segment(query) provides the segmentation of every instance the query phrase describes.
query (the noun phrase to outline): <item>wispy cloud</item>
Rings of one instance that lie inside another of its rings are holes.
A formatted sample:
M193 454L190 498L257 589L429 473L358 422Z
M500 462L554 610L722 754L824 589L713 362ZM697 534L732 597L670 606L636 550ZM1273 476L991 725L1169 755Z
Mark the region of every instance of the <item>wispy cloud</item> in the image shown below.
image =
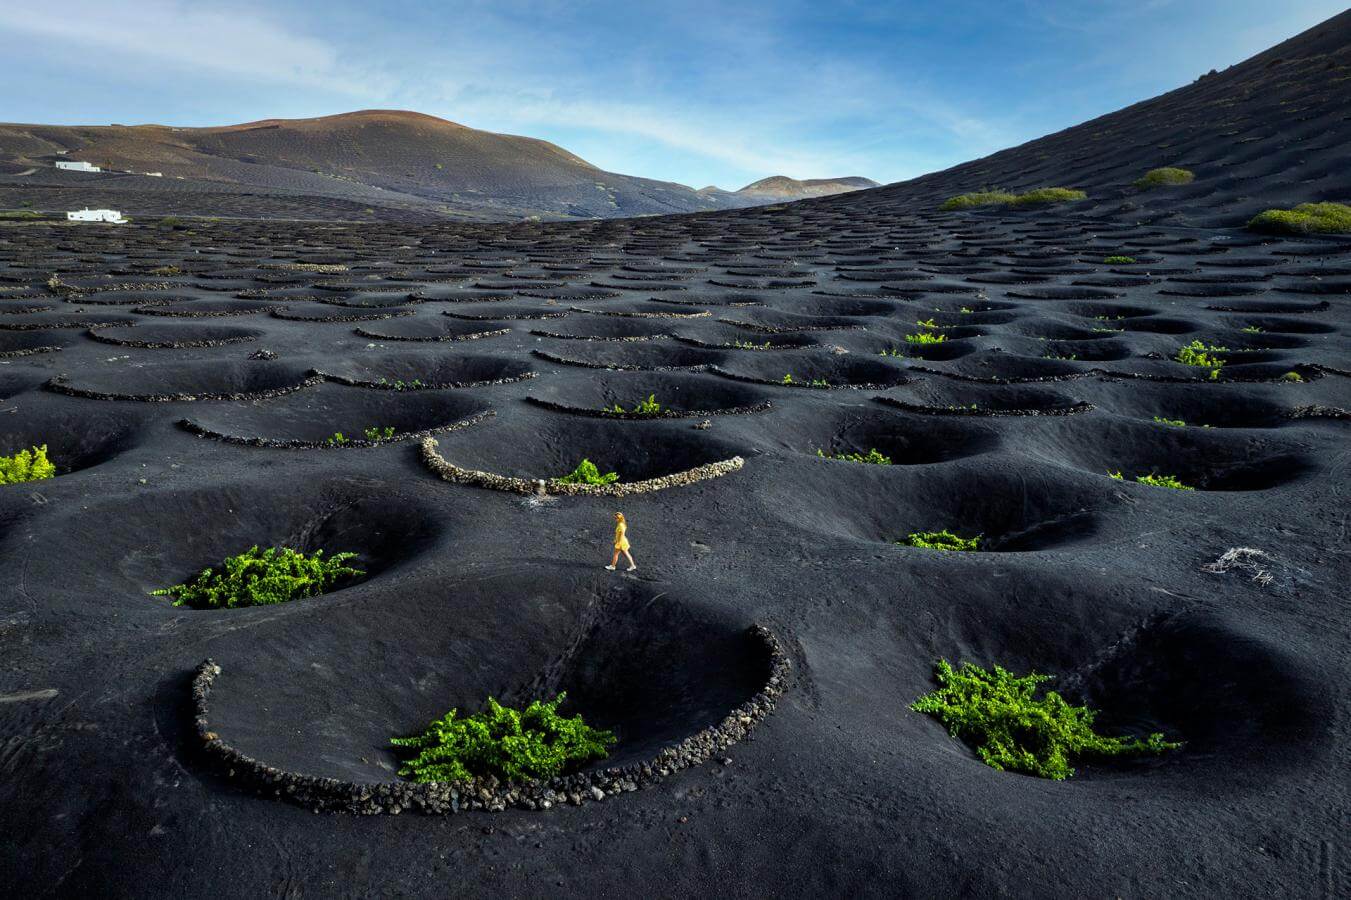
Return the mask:
M147 63L199 73L205 71L253 81L312 88L360 97L380 97L388 87L386 80L369 72L353 73L334 47L319 38L298 33L264 10L238 6L223 11L176 0L141 0L133 6L85 0L64 0L58 3L15 4L0 19L0 34L50 44L54 49L73 48L97 51L84 56L90 66L106 70L130 62L143 69Z

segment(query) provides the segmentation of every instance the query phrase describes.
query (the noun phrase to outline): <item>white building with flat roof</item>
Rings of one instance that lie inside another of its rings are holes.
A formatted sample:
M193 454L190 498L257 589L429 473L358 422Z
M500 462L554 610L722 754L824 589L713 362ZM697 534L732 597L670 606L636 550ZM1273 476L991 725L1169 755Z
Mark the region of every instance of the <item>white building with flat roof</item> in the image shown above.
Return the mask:
M94 166L87 162L83 161L56 161L55 167L62 170L89 172L101 172L100 167Z
M124 223L128 221L122 217L120 211L108 209L85 209L78 211L67 211L67 220L72 221L83 221L117 223Z

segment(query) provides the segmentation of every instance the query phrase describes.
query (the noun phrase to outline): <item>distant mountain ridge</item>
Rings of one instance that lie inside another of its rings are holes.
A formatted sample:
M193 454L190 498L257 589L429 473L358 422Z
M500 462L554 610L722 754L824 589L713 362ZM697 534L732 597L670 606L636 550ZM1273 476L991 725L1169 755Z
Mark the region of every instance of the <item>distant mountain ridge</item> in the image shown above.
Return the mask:
M157 195L168 204L174 194L255 189L285 197L312 196L356 207L391 207L424 213L486 219L615 217L738 208L781 199L834 193L815 186L847 181L791 182L805 187L765 192L697 191L684 185L604 171L565 149L540 139L482 131L422 113L396 110L365 110L305 119L268 119L228 126L192 128L157 125L60 126L0 123L0 175L34 187L68 188L82 177L81 187L115 196L118 192ZM108 170L101 175L53 174L56 160L84 160ZM151 182L137 174L162 173L162 180ZM137 211L130 195L123 205Z
M762 179L745 186L734 193L741 196L774 198L782 200L825 196L881 186L878 182L859 176L801 180L779 175Z

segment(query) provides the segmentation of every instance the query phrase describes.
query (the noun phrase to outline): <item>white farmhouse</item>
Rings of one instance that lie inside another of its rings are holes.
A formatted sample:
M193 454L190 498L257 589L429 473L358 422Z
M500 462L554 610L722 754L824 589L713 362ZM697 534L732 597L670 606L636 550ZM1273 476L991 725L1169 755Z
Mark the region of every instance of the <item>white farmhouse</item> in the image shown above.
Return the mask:
M87 221L117 223L124 223L128 221L122 217L120 211L108 209L85 209L78 211L67 211L67 220L72 221Z
M87 162L83 161L56 161L55 167L62 170L89 172L101 172L100 167L94 166Z

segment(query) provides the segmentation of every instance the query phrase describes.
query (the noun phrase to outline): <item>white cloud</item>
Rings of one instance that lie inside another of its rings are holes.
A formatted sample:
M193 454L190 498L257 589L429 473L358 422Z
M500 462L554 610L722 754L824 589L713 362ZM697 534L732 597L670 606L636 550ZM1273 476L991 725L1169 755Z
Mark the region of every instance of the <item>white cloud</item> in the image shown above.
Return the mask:
M0 33L48 44L55 50L78 48L96 50L98 55L84 58L106 70L119 64L143 67L146 61L187 70L228 75L248 80L317 88L358 97L380 96L385 86L369 73L352 73L333 47L318 39L293 32L282 23L260 11L235 7L226 13L175 0L144 0L135 4L113 4L88 0L64 0L54 3L13 5L0 20Z

